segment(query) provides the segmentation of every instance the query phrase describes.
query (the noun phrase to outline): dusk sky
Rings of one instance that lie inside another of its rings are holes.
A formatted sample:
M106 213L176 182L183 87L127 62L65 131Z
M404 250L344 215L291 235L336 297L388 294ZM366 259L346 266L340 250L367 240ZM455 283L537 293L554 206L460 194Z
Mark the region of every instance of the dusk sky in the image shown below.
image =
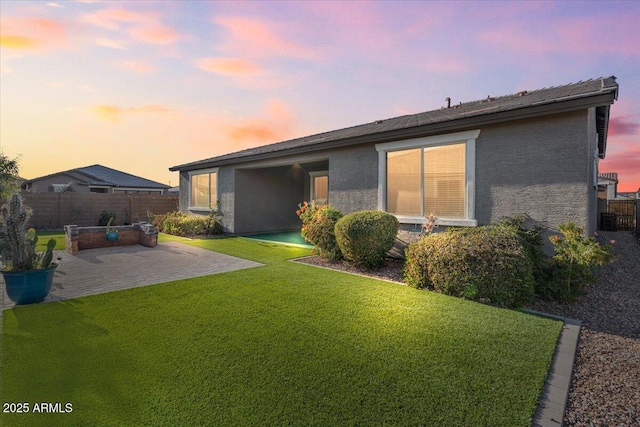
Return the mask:
M171 185L178 185L177 173L167 171L171 166L270 143L443 107L450 96L452 104L614 75L620 85L619 100L612 106L606 159L600 163L600 172L618 172L620 191L636 191L640 186L640 2L515 2L340 2L80 1L0 1L0 150L11 159L20 155L20 175L28 179L71 168L100 164Z

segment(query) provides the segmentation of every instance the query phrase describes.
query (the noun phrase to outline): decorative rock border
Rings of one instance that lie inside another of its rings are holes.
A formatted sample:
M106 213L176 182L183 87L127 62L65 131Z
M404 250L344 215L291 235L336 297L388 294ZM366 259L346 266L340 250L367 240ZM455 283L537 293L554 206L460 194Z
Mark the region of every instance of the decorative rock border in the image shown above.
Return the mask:
M75 255L81 250L116 246L135 245L139 244L146 247L155 247L157 244L157 239L158 233L154 225L145 222L124 226L109 227L118 230L119 235L118 240L111 242L106 239L106 227L102 226L82 227L75 225L65 225L65 249L67 253Z

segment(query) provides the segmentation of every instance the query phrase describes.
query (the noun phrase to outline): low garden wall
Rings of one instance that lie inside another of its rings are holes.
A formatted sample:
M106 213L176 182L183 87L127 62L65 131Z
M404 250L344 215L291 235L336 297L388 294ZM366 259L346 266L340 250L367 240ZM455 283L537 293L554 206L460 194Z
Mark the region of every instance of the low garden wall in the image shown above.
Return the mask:
M66 252L75 255L79 250L128 245L140 245L148 247L155 247L157 244L157 236L158 234L154 225L146 223L136 223L132 225L109 227L118 231L118 239L114 241L108 241L106 238L106 227L101 226L79 227L76 225L65 225L65 248Z

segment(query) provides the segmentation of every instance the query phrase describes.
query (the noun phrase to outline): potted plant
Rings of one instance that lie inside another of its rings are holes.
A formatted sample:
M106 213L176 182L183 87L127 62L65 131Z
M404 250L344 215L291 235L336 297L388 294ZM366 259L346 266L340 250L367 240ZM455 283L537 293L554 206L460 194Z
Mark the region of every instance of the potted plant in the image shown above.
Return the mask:
M110 218L106 226L106 239L111 242L118 240L118 235L119 237L118 231L116 228L111 225L113 221L114 217L110 217Z
M33 228L26 229L31 212L24 204L19 194L15 193L11 197L8 203L2 206L0 224L2 243L3 266L0 271L4 278L7 294L12 301L19 305L40 302L48 295L52 285L54 272L58 265L53 262L53 250L56 244L54 238L48 241L46 251L39 253L35 250L38 238Z

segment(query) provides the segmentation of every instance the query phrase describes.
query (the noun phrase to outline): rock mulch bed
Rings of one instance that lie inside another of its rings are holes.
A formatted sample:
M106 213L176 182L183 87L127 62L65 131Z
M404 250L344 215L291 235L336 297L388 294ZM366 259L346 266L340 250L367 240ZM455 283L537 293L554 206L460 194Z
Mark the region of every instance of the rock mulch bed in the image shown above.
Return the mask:
M600 268L598 282L588 287L586 294L571 304L565 304L537 301L533 308L537 310L582 320L580 338L564 421L564 426L640 426L640 244L629 231L599 232L599 239L603 242L615 240L613 248L614 262Z
M536 301L530 308L540 311L583 321L564 421L565 426L583 427L590 426L640 426L640 242L630 232L621 231L617 232L600 232L599 239L603 242L615 241L613 252L615 261L600 268L598 282L588 287L584 296L569 304L541 301ZM373 271L354 267L341 261L328 261L319 257L309 257L299 261L305 263L397 282L402 282L402 261L387 258L381 270Z

